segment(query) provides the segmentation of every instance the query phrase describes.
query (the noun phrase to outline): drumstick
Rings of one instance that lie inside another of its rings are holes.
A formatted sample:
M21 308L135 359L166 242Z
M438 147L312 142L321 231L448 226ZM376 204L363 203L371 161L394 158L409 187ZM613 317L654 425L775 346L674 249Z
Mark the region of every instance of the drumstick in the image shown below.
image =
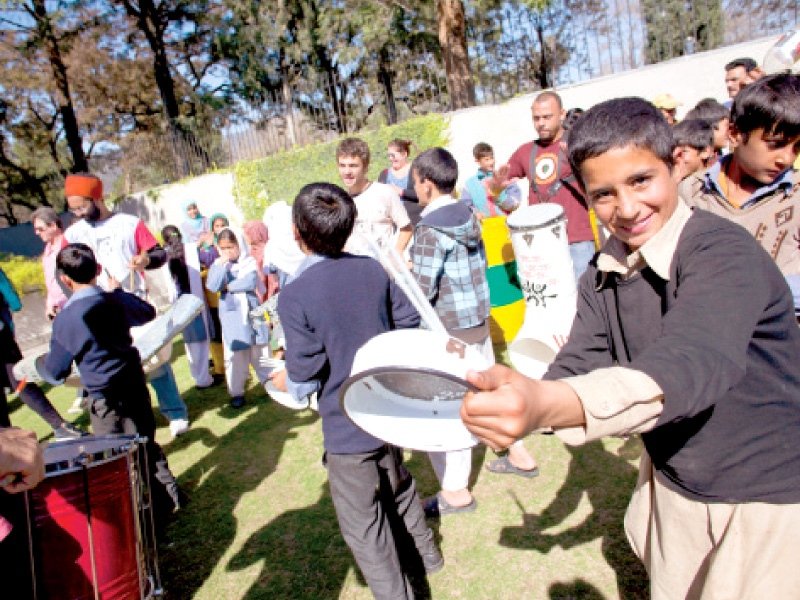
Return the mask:
M23 377L23 378L19 383L15 390L18 394L22 391L27 384L28 379L26 378L28 377Z

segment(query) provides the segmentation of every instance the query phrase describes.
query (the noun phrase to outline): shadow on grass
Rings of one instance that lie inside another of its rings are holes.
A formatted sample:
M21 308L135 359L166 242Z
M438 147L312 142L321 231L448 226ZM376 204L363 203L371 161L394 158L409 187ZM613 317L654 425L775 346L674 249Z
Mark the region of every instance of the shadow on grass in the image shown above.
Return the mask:
M506 527L501 531L500 542L503 546L522 549L533 549L546 554L555 546L567 549L601 538L603 557L616 574L620 599L648 599L648 579L644 567L629 547L623 528L623 519L626 507L636 482L638 471L629 464L626 459L606 450L599 441L584 446L566 447L572 455L568 473L554 500L539 515L523 512L524 522L522 526ZM556 527L566 520L578 507L585 492L592 507L592 513L579 525L556 534L544 533L547 529ZM575 598L602 598L598 591L593 595L574 595ZM625 453L632 452L629 445ZM571 596L550 596L559 598Z
M263 560L263 569L256 580L241 600L303 599L312 598L335 600L340 597L342 585L348 573L356 565L340 533L337 518L327 484L322 486L318 501L314 504L303 508L284 512L251 536L240 551L231 560L228 567L231 571L239 571Z
M564 583L560 582L551 585L549 589L549 597L553 600L606 600L602 593L589 583L579 577L571 583Z
M222 436L216 436L207 428L196 427L163 447L169 452L198 442L213 449L179 477L179 483L189 496L191 503L177 514L167 533L169 544L161 543L159 549L159 561L164 588L172 598L191 599L219 566L220 561L235 538L239 524L234 513L242 496L258 487L261 482L273 473L280 459L285 441L296 436L295 429L306 427L318 418L316 414L295 414L273 409L262 401L250 401L257 409ZM206 410L215 408L214 398L205 398ZM195 410L202 409L195 404Z

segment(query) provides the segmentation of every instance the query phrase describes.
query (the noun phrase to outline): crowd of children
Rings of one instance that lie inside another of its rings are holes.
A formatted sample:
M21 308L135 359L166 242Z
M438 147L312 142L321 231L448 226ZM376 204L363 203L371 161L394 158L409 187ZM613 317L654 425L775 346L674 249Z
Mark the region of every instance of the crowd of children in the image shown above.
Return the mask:
M534 431L552 431L570 445L607 437L641 434L644 445L639 477L624 524L632 546L649 571L653 599L792 598L800 585L791 550L800 533L800 451L793 438L800 427L800 259L800 174L792 167L800 152L800 77L787 74L764 76L754 71L750 80L735 88L730 109L713 99L703 99L679 122L675 97L619 98L568 113L554 91L536 96L531 113L539 138L522 146L499 168L489 143L477 143L472 152L478 168L456 197L458 164L445 148L428 148L409 162L412 142L396 138L388 146L390 165L375 183L367 178L371 150L363 140L348 137L338 144L335 158L343 186L317 182L301 189L292 206L276 205L238 231L222 213L203 218L195 199L184 201L185 221L162 229L163 249L138 219L109 213L93 176L81 173L66 183L69 209L83 220L52 243L53 276L69 296L52 303L53 334L45 365L46 380L56 386L77 363L87 395L94 434L138 432L147 436L158 512L165 515L187 503L153 437L155 426L143 371L129 329L153 319L155 309L140 295L142 271L162 267L174 298L188 293L207 301L206 309L183 330L187 359L197 388L213 386L211 371L224 374L232 406L240 409L251 368L260 383L288 395L281 403L299 410L316 392L331 496L342 534L376 599L413 599L412 578L441 570L445 562L424 519L474 511L478 503L468 488L472 451L429 453L441 490L421 501L400 450L358 428L344 413L337 397L359 349L373 337L388 330L421 326L415 307L374 258L374 246L407 251L411 273L450 336L476 348L493 367L467 376L476 391L467 394L460 413L468 429L491 449L510 451L487 465L490 471L532 477L540 471L519 440ZM496 364L489 328L490 298L481 222L539 201L560 203L569 217L567 235L578 283L578 308L569 338L541 381ZM6 341L7 382L16 383L9 366L19 359L6 301L0 304L0 334ZM277 302L285 363L274 359L271 325L253 315ZM162 377L162 411L170 409L169 371ZM590 221L594 215L610 238L601 246ZM123 235L123 250L111 253L106 238ZM55 429L69 425L47 413ZM50 227L52 214L34 216ZM731 63L730 73L747 67ZM519 186L528 177L527 195Z

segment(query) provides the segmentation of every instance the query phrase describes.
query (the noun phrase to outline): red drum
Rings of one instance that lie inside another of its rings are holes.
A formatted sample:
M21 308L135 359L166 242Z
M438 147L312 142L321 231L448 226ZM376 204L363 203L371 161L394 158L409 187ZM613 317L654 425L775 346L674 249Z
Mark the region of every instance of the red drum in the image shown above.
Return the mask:
M144 473L139 461L141 440L134 436L99 436L52 443L45 451L46 479L28 493L28 516L31 562L34 574L35 598L54 600L140 600L160 594L151 516L142 509Z

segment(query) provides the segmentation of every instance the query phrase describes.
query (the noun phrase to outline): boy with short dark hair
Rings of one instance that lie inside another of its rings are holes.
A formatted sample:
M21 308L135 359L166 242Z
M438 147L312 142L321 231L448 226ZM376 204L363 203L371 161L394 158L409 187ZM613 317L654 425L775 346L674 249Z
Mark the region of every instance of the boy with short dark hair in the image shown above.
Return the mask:
M492 196L486 185L493 174L495 163L494 153L492 148L488 143L480 142L473 147L473 155L478 166L478 172L466 181L460 195L459 199L472 207L480 220L490 217L507 215L518 207L521 201L521 190L515 183L510 185L496 196Z
M122 434L137 434L149 438L145 445L151 472L151 490L156 518L160 521L187 501L169 469L166 457L155 439L155 422L138 350L132 344L130 327L146 324L155 317L155 310L148 302L122 290L117 282L112 292L105 292L96 284L100 268L91 249L85 244L76 243L65 246L58 254L56 264L60 280L73 294L55 318L49 352L44 358L43 379L53 385L60 385L71 374L73 361L80 371L81 381L88 394L90 419L95 435Z
M421 565L429 574L440 570L444 562L433 541L433 534L426 524L414 481L402 464L401 451L373 437L353 424L341 410L338 400L339 387L349 377L356 352L371 338L392 329L417 327L421 319L401 290L393 283L378 262L368 257L352 255L342 251L355 223L356 209L354 202L344 190L332 184L314 183L304 187L294 201L292 212L298 242L306 257L279 296L278 309L286 340L286 370L275 374L272 379L278 389L289 391L299 401L313 390L319 389L318 404L322 423L325 451L323 460L327 466L331 495L342 533L376 600L414 598L406 575ZM395 538L399 531L390 525L394 515L404 525L417 550L399 552L402 540Z
M420 204L424 207L421 220L415 228L414 242L411 250L412 272L450 335L476 347L492 365L495 361L488 321L490 309L485 250L477 217L468 207L452 198L451 193L459 176L455 158L444 148L432 148L418 155L413 162L411 172ZM442 490L425 501L426 514L431 517L468 512L476 509L477 503L468 488L471 465L471 449L452 452L433 452L429 454ZM521 446L513 448L515 464L531 467L527 471L516 468L504 457L486 465L491 470L530 476L538 474L534 460Z
M501 366L467 377L482 393L468 394L462 406L462 418L471 432L497 450L537 429L552 427L567 443L583 443L609 435L641 433L645 448L638 481L625 521L628 538L650 573L652 599L793 598L800 586L794 551L800 538L800 447L796 442L800 426L800 331L795 322L790 291L771 259L743 229L706 211L691 211L680 198L673 169L674 145L669 127L653 106L638 97L607 101L590 109L575 126L575 141L570 147L569 161L600 221L612 234L581 280L576 317L568 340L540 382Z
M744 88L735 98L731 113L730 136L732 153L706 171L689 176L680 186L681 196L690 204L726 218L744 226L772 256L785 276L792 277L800 276L800 255L798 251L797 232L800 225L800 175L792 166L800 150L800 76L781 74L762 78Z
M684 117L685 120L694 119L702 119L708 122L713 128L713 145L714 151L717 157L721 157L728 146L728 132L730 120L730 110L719 102L712 98L705 98L698 102Z
M676 146L679 151L676 155L675 168L681 180L698 171L705 169L712 159L713 154L714 134L712 126L706 121L702 119L687 119L673 126L673 134Z

